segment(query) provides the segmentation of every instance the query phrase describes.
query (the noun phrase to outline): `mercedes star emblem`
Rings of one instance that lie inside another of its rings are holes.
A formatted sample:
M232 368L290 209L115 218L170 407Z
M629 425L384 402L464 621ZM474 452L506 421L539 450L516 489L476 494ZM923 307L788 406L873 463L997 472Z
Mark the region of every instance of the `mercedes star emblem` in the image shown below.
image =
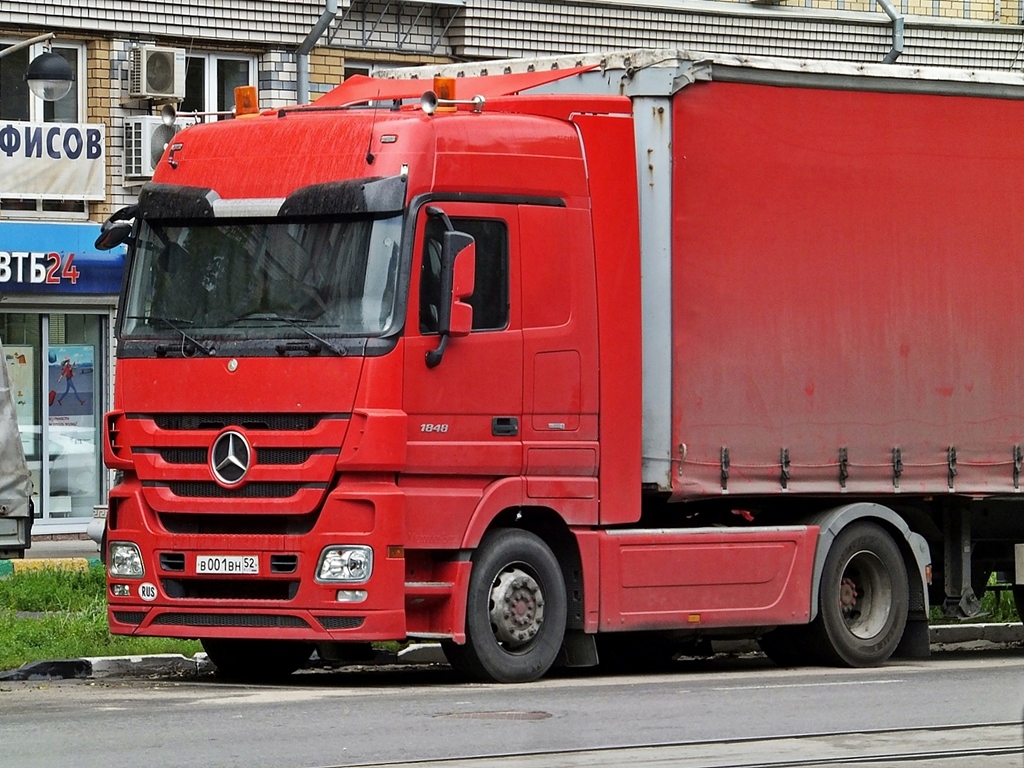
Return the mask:
M210 467L215 478L222 484L226 486L234 486L240 483L245 477L250 467L252 459L252 450L245 436L236 431L226 431L217 437L210 450Z

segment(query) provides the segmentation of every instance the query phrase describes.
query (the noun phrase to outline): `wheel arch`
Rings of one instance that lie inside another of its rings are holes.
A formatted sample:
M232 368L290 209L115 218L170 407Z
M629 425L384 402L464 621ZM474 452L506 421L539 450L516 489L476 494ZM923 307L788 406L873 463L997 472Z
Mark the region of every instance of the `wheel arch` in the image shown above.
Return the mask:
M931 564L930 548L926 539L911 529L904 519L892 509L873 502L859 502L829 509L815 515L805 522L819 526L819 534L812 574L810 617L811 622L817 617L821 581L826 558L836 537L845 528L855 521L867 521L876 523L891 535L899 550L907 570L910 595L909 609L912 615L921 612L926 619L929 611L928 589L928 574Z
M481 535L476 545L494 531L504 528L516 528L530 532L538 536L551 550L559 564L565 585L567 605L567 629L582 629L584 624L584 590L581 552L576 538L565 521L554 509L544 506L518 506L507 508L495 515Z

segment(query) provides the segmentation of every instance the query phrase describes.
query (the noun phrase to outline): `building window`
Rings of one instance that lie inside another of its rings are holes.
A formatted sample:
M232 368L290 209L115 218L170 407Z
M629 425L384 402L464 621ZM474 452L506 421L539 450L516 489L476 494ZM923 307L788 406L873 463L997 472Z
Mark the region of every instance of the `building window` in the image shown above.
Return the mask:
M50 50L66 59L71 67L74 77L74 85L66 96L55 102L45 102L31 93L24 78L29 62L46 50L42 43L19 50L0 58L0 121L63 123L85 123L85 46L54 42ZM86 202L78 200L0 198L0 217L37 218L58 218L64 216L81 219L87 214ZM0 40L0 49L18 41L11 39Z
M370 76L376 67L373 62L362 62L350 61L346 59L343 72L343 77L345 80L354 75Z
M185 97L181 103L179 111L185 113L230 113L234 107L234 89L239 86L256 85L257 66L255 56L216 54L197 54L188 56L186 62L186 80ZM216 116L211 114L210 119L219 119L228 115Z

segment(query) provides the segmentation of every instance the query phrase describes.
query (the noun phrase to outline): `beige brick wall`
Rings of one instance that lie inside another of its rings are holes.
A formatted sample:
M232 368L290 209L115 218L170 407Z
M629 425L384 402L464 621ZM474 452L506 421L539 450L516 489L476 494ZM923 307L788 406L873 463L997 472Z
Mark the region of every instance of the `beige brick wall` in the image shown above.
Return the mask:
M86 43L86 86L87 92L86 123L101 123L107 126L105 153L106 161L107 195L105 201L90 203L89 210L91 219L102 222L114 211L110 201L110 188L115 177L113 142L113 137L110 129L112 113L115 103L111 87L111 41L103 39L91 39Z

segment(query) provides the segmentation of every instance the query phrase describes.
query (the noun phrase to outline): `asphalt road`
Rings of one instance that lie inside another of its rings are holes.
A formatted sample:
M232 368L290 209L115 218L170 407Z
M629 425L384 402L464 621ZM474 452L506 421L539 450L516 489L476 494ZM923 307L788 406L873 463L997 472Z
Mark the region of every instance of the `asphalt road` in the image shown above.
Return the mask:
M436 762L458 758L446 768L636 765L653 766L839 765L875 756L884 765L1018 767L1024 764L1024 652L941 653L926 661L893 663L874 670L779 669L757 656L682 663L672 675L612 676L572 673L527 685L507 686L461 684L444 668L299 673L285 686L238 686L207 679L188 681L169 679L0 684L0 742L4 765L55 768L127 765L160 768L185 765L283 768ZM906 763L898 755L922 757Z

